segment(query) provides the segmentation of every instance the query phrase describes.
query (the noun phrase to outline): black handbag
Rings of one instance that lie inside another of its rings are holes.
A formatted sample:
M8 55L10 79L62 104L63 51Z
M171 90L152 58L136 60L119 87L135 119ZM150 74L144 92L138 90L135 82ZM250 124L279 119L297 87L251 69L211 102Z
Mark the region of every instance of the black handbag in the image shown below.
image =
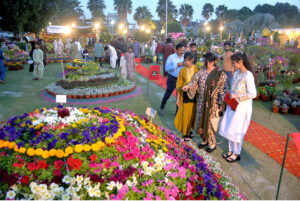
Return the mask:
M183 103L195 103L196 101L196 96L192 99L191 100L187 94L187 92L183 92Z

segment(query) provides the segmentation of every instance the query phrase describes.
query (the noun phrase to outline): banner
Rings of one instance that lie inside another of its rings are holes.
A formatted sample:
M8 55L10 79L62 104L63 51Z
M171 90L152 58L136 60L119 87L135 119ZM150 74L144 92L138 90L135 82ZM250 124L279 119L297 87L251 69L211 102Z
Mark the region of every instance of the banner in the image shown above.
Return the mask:
M291 136L293 139L296 145L298 151L299 157L300 155L300 133L292 133Z
M135 67L139 67L141 65L140 62L140 58L135 58L135 63L137 63L137 66Z
M158 65L150 65L150 69L149 78L151 80L159 80L160 68L160 66Z

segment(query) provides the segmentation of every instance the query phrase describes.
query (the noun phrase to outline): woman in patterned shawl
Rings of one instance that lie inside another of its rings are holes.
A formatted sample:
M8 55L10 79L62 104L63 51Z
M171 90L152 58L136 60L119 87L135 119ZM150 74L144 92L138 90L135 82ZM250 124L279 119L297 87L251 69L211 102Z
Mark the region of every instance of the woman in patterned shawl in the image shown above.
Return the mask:
M205 150L210 153L216 149L216 140L215 133L218 132L213 129L211 120L214 118L219 116L219 111L222 106L223 98L225 95L228 87L226 83L227 77L225 72L215 66L217 62L217 58L213 53L208 53L204 55L205 61L205 67L196 73L193 78L194 79L181 89L188 92L188 95L192 98L196 95L197 90L199 93L197 100L196 127L196 133L200 135L203 141L203 142L198 145L199 148L206 148Z

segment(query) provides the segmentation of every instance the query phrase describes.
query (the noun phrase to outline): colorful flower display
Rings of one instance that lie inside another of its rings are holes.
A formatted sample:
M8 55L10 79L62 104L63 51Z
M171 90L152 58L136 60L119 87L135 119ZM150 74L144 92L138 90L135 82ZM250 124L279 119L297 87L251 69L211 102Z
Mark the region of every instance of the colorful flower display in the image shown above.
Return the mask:
M46 200L61 199L65 200L74 199L115 199L144 200L204 199L241 199L238 189L230 182L230 178L223 172L218 163L213 162L211 158L202 153L198 153L191 147L187 145L173 133L150 122L145 118L128 111L123 112L118 109L110 109L106 107L95 107L94 109L66 107L60 105L56 108L45 108L19 116L10 118L7 122L0 126L0 199L33 199Z

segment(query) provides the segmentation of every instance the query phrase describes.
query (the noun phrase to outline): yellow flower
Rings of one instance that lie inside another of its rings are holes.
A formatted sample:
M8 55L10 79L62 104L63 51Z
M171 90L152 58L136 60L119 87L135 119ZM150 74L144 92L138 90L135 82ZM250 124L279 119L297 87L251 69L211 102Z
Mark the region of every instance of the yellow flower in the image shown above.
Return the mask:
M26 152L26 148L22 147L20 147L19 152L20 153L25 153Z
M98 141L97 144L100 148L100 149L104 147L105 147L105 145L102 141Z
M37 156L41 156L43 154L43 150L40 148L38 148L38 150L37 148L35 152Z
M27 155L30 156L34 156L35 154L35 150L33 148L29 148L27 151Z
M56 157L60 158L64 157L64 151L60 149L56 151Z
M75 147L75 152L79 153L82 152L83 148L83 146L79 144L78 143Z
M57 110L57 108L55 107L52 109Z
M22 126L20 127L25 127L25 123L24 123L20 125Z
M45 159L49 158L49 151L44 151L42 155L43 158Z
M16 143L14 142L9 142L7 147L10 149L13 149L16 145Z
M73 148L69 146L65 149L65 153L72 154L73 152Z
M97 144L92 144L91 149L95 152L96 152L100 150L100 146Z
M68 153L64 153L64 157L68 157L70 155Z
M19 150L18 146L15 146L14 149L15 152L19 152Z
M86 144L83 146L83 150L87 152L91 150L91 146Z
M35 113L39 113L39 110L37 109L36 108Z
M56 154L56 149L51 149L49 152L50 157L51 156L55 156Z
M76 128L77 127L75 123L73 123L72 126L74 128Z

